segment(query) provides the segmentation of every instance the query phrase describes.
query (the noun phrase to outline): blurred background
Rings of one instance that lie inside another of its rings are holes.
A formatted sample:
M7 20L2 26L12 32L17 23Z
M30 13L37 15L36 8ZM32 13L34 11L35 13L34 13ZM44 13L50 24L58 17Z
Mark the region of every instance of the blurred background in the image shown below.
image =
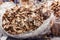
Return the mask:
M10 2L19 3L19 0L0 0L0 4L4 2Z
M19 3L19 0L0 0L0 4L3 2L10 2ZM36 0L39 1L48 1L46 0Z
M60 37L60 23L58 23L56 22L53 26L53 28L51 28L51 33L43 35L43 37L42 35L43 39L41 37L41 40L44 40L42 39L46 40L44 39L46 38L50 39L50 37ZM13 2L17 4L19 4L19 0L0 0L0 4L2 4L4 2ZM42 2L40 1L44 2L42 1L48 1L46 0L36 0ZM13 38L11 39L11 37L10 37L6 38L9 39L9 38L12 40L12 39L16 40ZM40 39L39 37L38 39ZM19 39L15 39L17 40ZM58 22L59 22L59 21L58 20ZM30 38L29 37L29 39L30 39ZM26 38L26 40L27 40L27 39ZM33 38L33 40L34 40L34 39ZM36 40L37 40L37 39L36 38ZM56 40L56 39L55 38L55 40ZM60 39L59 38L59 40L60 40Z

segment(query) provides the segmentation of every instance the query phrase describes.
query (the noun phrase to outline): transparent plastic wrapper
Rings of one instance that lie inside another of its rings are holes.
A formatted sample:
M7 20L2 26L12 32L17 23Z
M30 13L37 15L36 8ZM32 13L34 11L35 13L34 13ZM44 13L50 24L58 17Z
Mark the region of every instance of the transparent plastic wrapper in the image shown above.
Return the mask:
M8 9L12 8L16 6L13 2L5 2L1 4L0 7L7 10Z
M51 29L51 33L55 36L60 36L60 0L56 0L52 1L50 6L51 8L54 12L55 19L53 20L55 20L53 25ZM57 6L57 4L58 4L58 5ZM55 7L55 5L56 5L56 6Z
M3 35L8 36L10 36L16 38L25 38L32 37L40 35L44 35L44 34L48 33L51 27L50 28L51 24L50 26L52 20L54 20L54 16L52 11L51 14L49 18L45 20L41 26L34 31L27 33L23 34L25 33L22 34L14 35L8 33L3 29L2 24L2 17L6 10L5 9L1 9L3 10L0 10L1 11L0 14L1 15L0 18L0 26L2 27L0 27L3 34Z
M60 19L57 20L56 19L51 29L52 34L55 36L60 36Z

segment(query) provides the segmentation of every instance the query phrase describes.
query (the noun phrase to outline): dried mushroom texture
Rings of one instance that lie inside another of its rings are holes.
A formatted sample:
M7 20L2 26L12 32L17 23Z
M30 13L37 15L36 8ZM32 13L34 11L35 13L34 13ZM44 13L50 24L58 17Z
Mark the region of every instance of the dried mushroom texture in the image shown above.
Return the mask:
M54 14L56 17L60 17L60 1L56 1L58 2L53 2L51 6L51 8L54 12Z
M2 26L6 32L7 32L14 35L23 33L33 31L35 30L43 24L44 20L45 20L51 15L48 15L48 11L44 12L46 13L42 13L42 12L39 7L39 9L35 9L35 11L33 11L27 8L22 7L18 8L18 6L16 11L14 8L9 11L7 10L4 14L2 18ZM14 12L14 10L15 10L15 11ZM46 15L45 16L45 14L46 14Z

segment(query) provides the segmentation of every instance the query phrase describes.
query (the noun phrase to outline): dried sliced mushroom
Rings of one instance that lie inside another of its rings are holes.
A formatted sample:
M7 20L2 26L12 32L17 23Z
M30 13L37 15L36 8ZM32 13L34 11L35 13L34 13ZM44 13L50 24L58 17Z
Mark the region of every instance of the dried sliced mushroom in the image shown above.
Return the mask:
M36 30L37 28L41 26L42 23L43 25L44 20L45 20L51 15L47 14L45 14L47 13L49 12L47 11L44 13L43 14L41 10L43 9L40 8L36 9L38 8L34 9L36 10L34 11L29 8L30 9L22 7L18 8L18 6L17 6L15 7L9 11L7 9L7 12L5 12L2 18L2 23L3 21L2 25L5 31L7 31L9 33L14 35L23 33Z

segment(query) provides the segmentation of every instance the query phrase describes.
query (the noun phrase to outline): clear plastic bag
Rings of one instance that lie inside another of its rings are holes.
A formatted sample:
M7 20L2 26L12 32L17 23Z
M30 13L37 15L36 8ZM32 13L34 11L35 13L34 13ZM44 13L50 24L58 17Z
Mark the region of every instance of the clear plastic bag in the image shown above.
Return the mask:
M6 3L2 3L0 6L0 7L4 9L8 9L12 8L16 6L13 2L4 2Z
M16 35L12 35L8 33L3 29L2 24L2 17L6 10L4 9L2 10L0 10L1 11L0 14L1 15L0 18L0 24L1 28L0 26L2 32L4 35L13 37L18 38L24 38L33 37L39 35L43 35L48 32L48 29L49 31L51 27L50 26L50 22L55 19L54 18L53 11L51 14L49 18L45 20L41 26L34 31L29 33ZM3 10L4 10L4 11L3 12Z
M56 4L57 4L58 1L58 5L60 5L60 0L53 0L53 1L48 1L51 2L49 4L51 3L50 7L51 7L52 3L55 3L55 5L53 4L54 7L53 8L56 8L53 10L54 11L54 16L55 16L53 27L52 25L51 32L54 36L60 36L60 15L59 15L60 14L59 10L60 11L58 7ZM57 7L54 6L56 5ZM56 9L57 9L57 12ZM56 16L57 15L57 16ZM59 16L58 15L59 15Z

